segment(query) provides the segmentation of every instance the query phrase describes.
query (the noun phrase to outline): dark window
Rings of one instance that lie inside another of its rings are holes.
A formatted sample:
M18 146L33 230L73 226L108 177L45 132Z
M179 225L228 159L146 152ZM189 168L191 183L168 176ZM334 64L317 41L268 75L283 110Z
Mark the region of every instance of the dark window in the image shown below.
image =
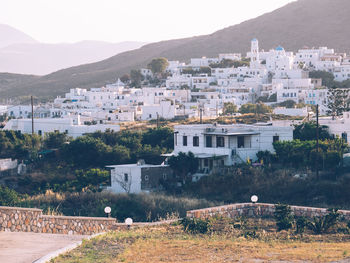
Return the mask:
M128 174L126 172L124 175L124 181L127 182L128 182Z
M238 148L244 148L245 147L244 144L244 136L238 136L237 139L237 144Z
M215 146L220 147L225 147L225 142L224 137L218 136L216 139L216 143L217 145Z
M348 142L347 137L347 133L345 132L343 133L342 134L342 138L346 144Z
M194 136L193 139L193 145L194 147L198 147L199 145L199 137L198 136Z
M187 136L183 136L183 146L187 146Z
M207 148L211 148L212 146L212 136L208 135L210 136L206 136L206 146Z
M209 164L208 159L204 159L204 167L208 167Z
M174 141L176 147L177 145L177 133L175 133L174 136Z
M277 136L273 136L273 142L278 142L279 140L279 136L275 135Z
M40 130L38 130L38 135L42 136L40 135L42 135L42 131Z

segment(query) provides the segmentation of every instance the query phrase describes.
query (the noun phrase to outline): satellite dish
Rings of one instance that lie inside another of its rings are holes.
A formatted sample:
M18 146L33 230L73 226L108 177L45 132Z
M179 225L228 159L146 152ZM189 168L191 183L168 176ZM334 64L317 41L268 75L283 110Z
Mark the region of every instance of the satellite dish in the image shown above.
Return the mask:
M256 203L258 200L258 196L254 195L251 196L251 201L252 203Z

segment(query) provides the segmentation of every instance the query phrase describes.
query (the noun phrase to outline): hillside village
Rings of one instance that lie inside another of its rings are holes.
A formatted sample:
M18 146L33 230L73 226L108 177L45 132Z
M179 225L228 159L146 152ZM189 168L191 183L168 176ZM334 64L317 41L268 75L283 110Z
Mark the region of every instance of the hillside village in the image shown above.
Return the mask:
M334 86L325 80L331 74L334 78L334 83L339 83L338 88L343 88L347 84L339 85L350 79L350 59L344 53L340 54L326 47L301 49L296 53L285 51L282 46L267 51L259 50L259 42L255 38L251 42L251 50L244 56L237 53L221 54L216 58L192 58L188 64L177 61L168 61L164 58L154 59L147 68L132 70L130 75L124 75L114 83L102 87L89 90L77 88L73 88L63 97L56 98L53 102L34 106L34 117L39 125L34 126L36 134L54 131L50 126L42 127L41 123L57 122L57 118L70 119L56 127L61 132L66 132L73 137L76 132L70 131L72 125L95 124L115 124L140 120L169 119L182 119L196 117L217 117L222 115L233 114L240 111L242 105L262 103L273 108L272 112L276 114L284 114L290 116L308 116L312 110L312 106L319 105L319 115L342 115L329 105L347 99L332 93ZM26 119L31 117L31 105L3 105L0 109L1 113L13 119L8 122L4 128L8 130L20 130L25 133L31 132L31 124ZM112 126L103 126L94 130L104 130ZM348 95L346 88L344 92Z
M35 133L44 138L53 133L63 134L67 137L78 138L83 135L101 132L120 132L120 124L131 123L138 121L168 121L199 119L199 124L174 125L172 143L167 152L157 150L161 162L150 164L142 160L132 164L125 158L126 163L108 163L107 168L111 170L110 185L104 189L118 193L136 193L162 190L161 182L175 180L175 173L168 164L168 160L183 153L192 153L198 161L198 167L191 172L191 179L194 183L204 176L216 173L225 167L247 162L261 165L258 154L262 152L274 152L275 143L293 140L293 126L317 119L320 126L326 126L331 136L342 138L346 144L350 130L349 95L346 85L350 75L350 60L345 53L340 54L326 47L300 49L296 54L286 51L280 46L268 51L260 50L258 39L252 39L250 51L244 57L238 53L221 54L216 58L194 58L187 64L177 61L168 61L164 58L155 58L149 63L148 67L131 71L130 75L124 75L112 84L90 90L74 88L63 97L58 97L52 102L35 105L5 105L1 106L4 131L15 131L25 134ZM247 113L270 115L270 121L250 124L216 124L215 119L221 116L239 116ZM274 115L285 116L283 121L272 119ZM10 158L2 161L13 165L14 161ZM202 124L204 120L212 119L211 124ZM186 183L179 180L180 185Z

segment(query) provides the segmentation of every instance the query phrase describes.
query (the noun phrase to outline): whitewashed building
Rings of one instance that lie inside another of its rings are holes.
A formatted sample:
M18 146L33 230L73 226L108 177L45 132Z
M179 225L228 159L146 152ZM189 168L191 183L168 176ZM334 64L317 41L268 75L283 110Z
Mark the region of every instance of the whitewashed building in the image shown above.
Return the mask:
M121 129L119 125L106 124L88 125L81 124L80 116L76 116L76 118L44 118L34 119L34 132L39 135L44 136L46 133L53 132L65 133L69 136L75 138L83 135L88 133L92 133L98 131L104 132L108 129L112 131L117 132ZM10 130L19 131L22 133L32 133L32 119L12 119L7 122L3 130Z
M201 124L197 125L177 125L174 129L174 150L173 154L176 155L180 152L190 152L194 153L196 157L200 159L200 173L207 174L215 167L222 166L229 166L238 163L245 162L249 159L254 161L257 159L256 155L259 151L263 151L267 150L273 152L273 142L280 141L287 141L293 139L293 127L281 127L265 125L246 125L236 124L232 125Z
M136 194L144 192L149 193L147 192L157 191L163 189L162 182L165 182L173 176L173 172L168 165L156 165L146 164L142 161L140 161L135 164L111 165L106 167L111 169L111 185L105 190L117 193L131 193Z

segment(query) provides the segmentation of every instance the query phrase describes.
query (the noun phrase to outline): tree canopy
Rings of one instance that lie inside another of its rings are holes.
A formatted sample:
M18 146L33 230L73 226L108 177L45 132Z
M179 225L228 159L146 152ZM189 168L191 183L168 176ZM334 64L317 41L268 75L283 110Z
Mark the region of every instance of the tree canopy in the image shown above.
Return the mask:
M169 64L168 60L166 58L162 57L153 59L152 60L147 66L147 68L151 70L153 74L163 73Z
M241 106L239 112L243 114L248 113L252 113L263 114L272 112L272 108L262 103L253 104L249 103L248 103Z

